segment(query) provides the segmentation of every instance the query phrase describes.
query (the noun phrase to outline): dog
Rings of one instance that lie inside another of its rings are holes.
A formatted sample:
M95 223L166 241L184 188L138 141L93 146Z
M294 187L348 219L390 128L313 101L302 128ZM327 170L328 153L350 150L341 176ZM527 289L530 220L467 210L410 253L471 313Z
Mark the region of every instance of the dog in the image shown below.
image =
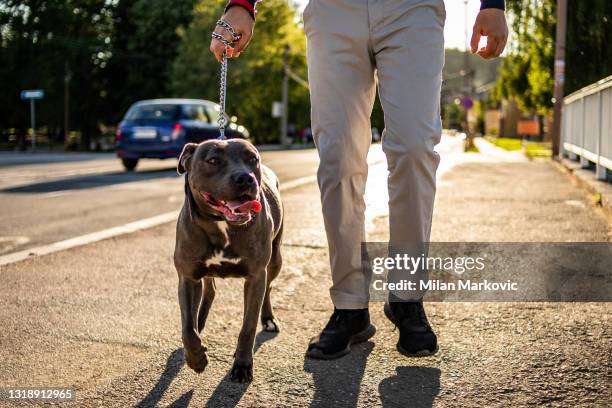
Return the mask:
M203 372L208 363L207 350L200 337L215 295L214 278L244 277L244 316L229 378L235 382L250 382L252 377L254 341L260 313L264 332L279 332L279 326L275 319L270 298L270 285L279 273L282 265L281 246L283 223L283 207L280 196L278 179L272 171L262 164L258 150L250 143L240 139L210 140L198 144L189 143L184 146L177 165L177 173L185 175L185 200L177 221L174 263L179 276L178 297L181 311L182 337L187 365L197 373Z

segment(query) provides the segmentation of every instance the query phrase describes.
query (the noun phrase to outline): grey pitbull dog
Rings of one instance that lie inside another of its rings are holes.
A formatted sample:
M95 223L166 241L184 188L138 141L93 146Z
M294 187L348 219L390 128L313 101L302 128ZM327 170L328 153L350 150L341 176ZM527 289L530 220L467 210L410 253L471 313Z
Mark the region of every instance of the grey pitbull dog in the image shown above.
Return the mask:
M199 144L187 143L180 156L177 171L181 174L185 173L185 200L177 222L174 262L179 276L178 296L181 311L182 333L186 363L195 371L201 374L208 362L206 350L199 335L203 330L215 293L214 278L239 277L245 279L244 292L244 316L230 375L232 381L247 382L252 380L253 348L259 314L265 331L276 332L280 330L274 318L270 297L270 284L280 271L282 261L280 249L283 223L283 210L277 178L271 170L260 163L259 153L253 145L241 139L211 140Z

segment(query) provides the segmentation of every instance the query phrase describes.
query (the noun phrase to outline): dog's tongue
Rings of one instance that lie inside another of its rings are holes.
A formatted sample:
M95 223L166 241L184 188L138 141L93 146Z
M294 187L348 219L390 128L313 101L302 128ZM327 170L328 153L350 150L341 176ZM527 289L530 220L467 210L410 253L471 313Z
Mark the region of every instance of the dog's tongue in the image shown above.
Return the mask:
M228 201L226 204L228 208L237 213L246 214L250 212L259 213L262 208L260 201L256 200L242 201L235 200L231 201Z

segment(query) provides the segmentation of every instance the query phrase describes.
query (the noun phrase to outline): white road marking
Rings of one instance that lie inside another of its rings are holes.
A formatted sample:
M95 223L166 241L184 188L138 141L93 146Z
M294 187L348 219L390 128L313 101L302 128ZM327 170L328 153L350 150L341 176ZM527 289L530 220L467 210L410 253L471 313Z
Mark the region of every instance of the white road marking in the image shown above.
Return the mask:
M40 256L72 248L89 244L113 237L126 234L145 229L176 220L180 211L172 211L152 217L140 220L104 230L72 238L50 244L32 248L0 256L0 266L24 260L33 257Z
M231 264L236 264L240 263L241 259L240 257L234 258L226 258L223 250L217 251L216 249L214 253L210 258L205 261L204 262L204 263L206 267L210 267L212 265L220 266L222 262L233 263Z

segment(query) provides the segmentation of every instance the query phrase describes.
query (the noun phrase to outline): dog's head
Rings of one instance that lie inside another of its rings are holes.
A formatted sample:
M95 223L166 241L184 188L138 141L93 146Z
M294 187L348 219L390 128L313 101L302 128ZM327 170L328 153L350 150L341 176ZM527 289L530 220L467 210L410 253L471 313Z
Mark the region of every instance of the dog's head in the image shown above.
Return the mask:
M252 214L261 211L261 205L259 200L261 180L260 157L256 148L248 142L240 139L209 140L199 144L191 143L186 144L179 158L177 170L179 174L188 173L187 181L192 194L199 207L209 212L224 218L229 222L236 224L242 224L247 222L252 218Z

